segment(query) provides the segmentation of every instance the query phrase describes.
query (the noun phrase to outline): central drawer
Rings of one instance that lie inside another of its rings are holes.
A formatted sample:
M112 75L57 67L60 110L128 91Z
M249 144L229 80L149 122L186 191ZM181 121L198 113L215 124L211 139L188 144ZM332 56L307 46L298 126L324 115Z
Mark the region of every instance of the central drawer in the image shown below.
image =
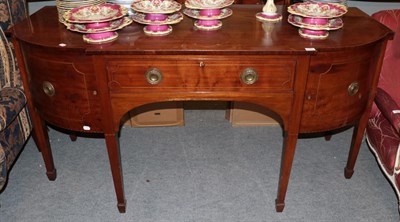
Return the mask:
M108 58L106 64L109 82L109 87L111 92L130 91L144 91L148 90L161 92L181 90L182 91L280 91L291 91L293 87L296 60L275 58L270 59L263 57L253 57L208 57L207 58L197 57L186 58L154 57L147 58L133 57L129 59L125 58Z

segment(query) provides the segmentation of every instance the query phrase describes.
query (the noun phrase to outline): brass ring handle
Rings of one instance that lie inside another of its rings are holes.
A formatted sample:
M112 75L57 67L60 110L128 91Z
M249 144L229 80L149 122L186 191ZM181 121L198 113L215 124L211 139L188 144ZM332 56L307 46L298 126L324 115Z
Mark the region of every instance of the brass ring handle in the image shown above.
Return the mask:
M355 82L351 83L348 87L348 93L350 96L354 96L359 90L359 84L358 82Z
M46 81L44 81L42 85L42 90L43 88L44 93L50 97L54 96L55 95L55 91L54 87L50 82Z
M158 84L162 81L162 73L159 69L155 68L151 68L147 70L146 74L146 78L147 82L153 85Z
M247 68L243 70L241 74L241 81L245 84L250 85L255 83L258 79L258 75L257 71L256 71L252 68Z

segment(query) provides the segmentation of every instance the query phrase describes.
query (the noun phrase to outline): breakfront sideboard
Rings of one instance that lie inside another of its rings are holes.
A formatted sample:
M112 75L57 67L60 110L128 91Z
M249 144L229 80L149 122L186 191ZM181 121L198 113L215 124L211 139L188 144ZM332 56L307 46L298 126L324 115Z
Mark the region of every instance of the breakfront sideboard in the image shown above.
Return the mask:
M166 101L215 100L249 102L274 112L283 129L283 148L276 206L278 212L283 211L298 134L323 132L355 126L344 177L351 178L375 92L386 43L393 33L358 9L353 7L343 16L344 28L331 32L326 40L311 40L300 37L297 28L287 22L288 13L285 6L278 6L278 12L283 15L283 20L276 23L261 22L256 19L255 14L261 11L262 5L232 5L233 15L223 20L222 28L215 31L200 31L193 27L193 19L186 17L179 24L173 25L173 33L162 37L146 36L143 32L143 26L134 23L119 31L118 40L104 44L87 44L82 39L82 34L69 31L58 21L56 7L44 7L28 19L13 28L14 42L19 61L34 126L34 139L42 152L49 180L54 180L56 176L46 125L50 124L70 132L98 133L104 136L108 152L119 211L125 212L126 204L120 156L118 135L121 125L121 118L131 110L146 104Z

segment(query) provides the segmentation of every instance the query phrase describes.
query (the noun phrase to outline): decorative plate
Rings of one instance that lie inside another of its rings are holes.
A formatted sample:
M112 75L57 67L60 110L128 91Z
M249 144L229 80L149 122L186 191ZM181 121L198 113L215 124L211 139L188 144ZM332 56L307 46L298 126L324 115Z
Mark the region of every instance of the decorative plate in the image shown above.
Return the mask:
M139 1L135 1L131 4L131 8L135 11L141 12L144 13L164 13L162 14L172 13L180 10L182 6L181 5L181 4L173 0L137 0Z
M221 28L223 23L221 21L217 20L196 20L194 24L194 26L200 30L210 31L219 29Z
M146 35L153 36L163 36L167 35L171 33L173 29L172 28L169 24L166 30L158 30L154 31L149 28L149 26L145 26L143 29L143 30Z
M68 11L63 16L66 21L73 23L86 23L101 22L114 20L122 17L126 15L128 11L128 9L122 6L115 4L100 4L102 5L88 6L84 6L75 8Z
M64 23L67 27L68 30L84 33L96 33L109 32L117 30L122 28L132 23L132 19L131 19L127 17L123 17L125 18L118 19L111 22L109 24L107 27L95 28L90 27L89 28L90 24L85 24L75 23L77 24L71 23Z
M116 40L118 37L118 33L116 32L106 32L104 33L97 33L87 34L83 35L83 40L88 43L92 44L96 44L107 43Z
M298 31L300 36L304 38L311 39L316 39L321 40L325 39L329 36L329 32L327 31L323 31L319 30L317 31L306 29L302 29L301 27Z
M145 18L146 14L144 13L137 12L133 12L132 16L131 17L134 21L142 24L153 25L154 25L175 24L179 22L183 19L183 17L182 13L178 12L176 12L172 14L168 14L166 20L160 21L155 21L149 20Z
M187 0L186 2L185 0L185 5L187 8L194 9L211 9L224 8L233 4L234 2L234 0Z
M256 18L262 21L273 22L277 22L282 20L282 15L281 15L277 13L271 14L267 14L263 12L260 12L256 14Z
M315 30L335 30L339 29L343 27L343 23L342 19L339 18L335 18L329 19L327 24L323 25L316 25L308 24L303 22L303 17L291 14L288 18L288 22L293 25L300 28L303 28Z
M304 17L325 18L330 18L339 17L343 15L347 12L347 10L346 6L339 4L332 3L312 2L305 2L301 3L298 3L291 5L287 8L289 13L299 15Z
M204 16L200 15L200 10L196 9L191 9L187 8L185 9L184 9L183 13L188 16L197 19L204 20L208 20L223 19L232 15L233 13L232 9L226 8L221 9L221 13L219 15L213 16Z

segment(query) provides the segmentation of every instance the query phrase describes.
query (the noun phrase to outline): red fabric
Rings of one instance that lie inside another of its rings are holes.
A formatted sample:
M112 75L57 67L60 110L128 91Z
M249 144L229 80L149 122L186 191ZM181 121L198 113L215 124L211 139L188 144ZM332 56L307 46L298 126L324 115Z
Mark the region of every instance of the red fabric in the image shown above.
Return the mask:
M394 129L398 133L400 133L399 128L400 130L400 108L396 102L393 99L387 92L380 88L378 88L377 93L375 100L375 103L380 111L383 115L389 122L389 123ZM396 113L392 111L397 110Z
M391 111L398 110L400 103L400 9L397 10L383 10L372 15L373 18L382 23L395 32L395 35L393 40L388 41L379 81L377 94L367 127L366 132L371 149L375 151L383 169L388 173L389 179L393 184L397 191L400 189L400 176L395 173L395 165L400 142L400 136L398 131L400 122L400 113L396 114Z
M388 41L381 72L379 83L379 87L385 90L393 99L397 104L400 104L400 65L400 8L395 10L384 10L373 14L372 17L386 26L395 32L395 35L393 40ZM371 115L372 116L376 113L377 107L374 105Z
M378 111L378 112L374 117L369 120L366 130L367 136L372 149L377 153L377 156L385 170L389 175L393 175L395 164L396 158L396 154L400 143L400 139L399 135L395 129L391 125L387 119Z

